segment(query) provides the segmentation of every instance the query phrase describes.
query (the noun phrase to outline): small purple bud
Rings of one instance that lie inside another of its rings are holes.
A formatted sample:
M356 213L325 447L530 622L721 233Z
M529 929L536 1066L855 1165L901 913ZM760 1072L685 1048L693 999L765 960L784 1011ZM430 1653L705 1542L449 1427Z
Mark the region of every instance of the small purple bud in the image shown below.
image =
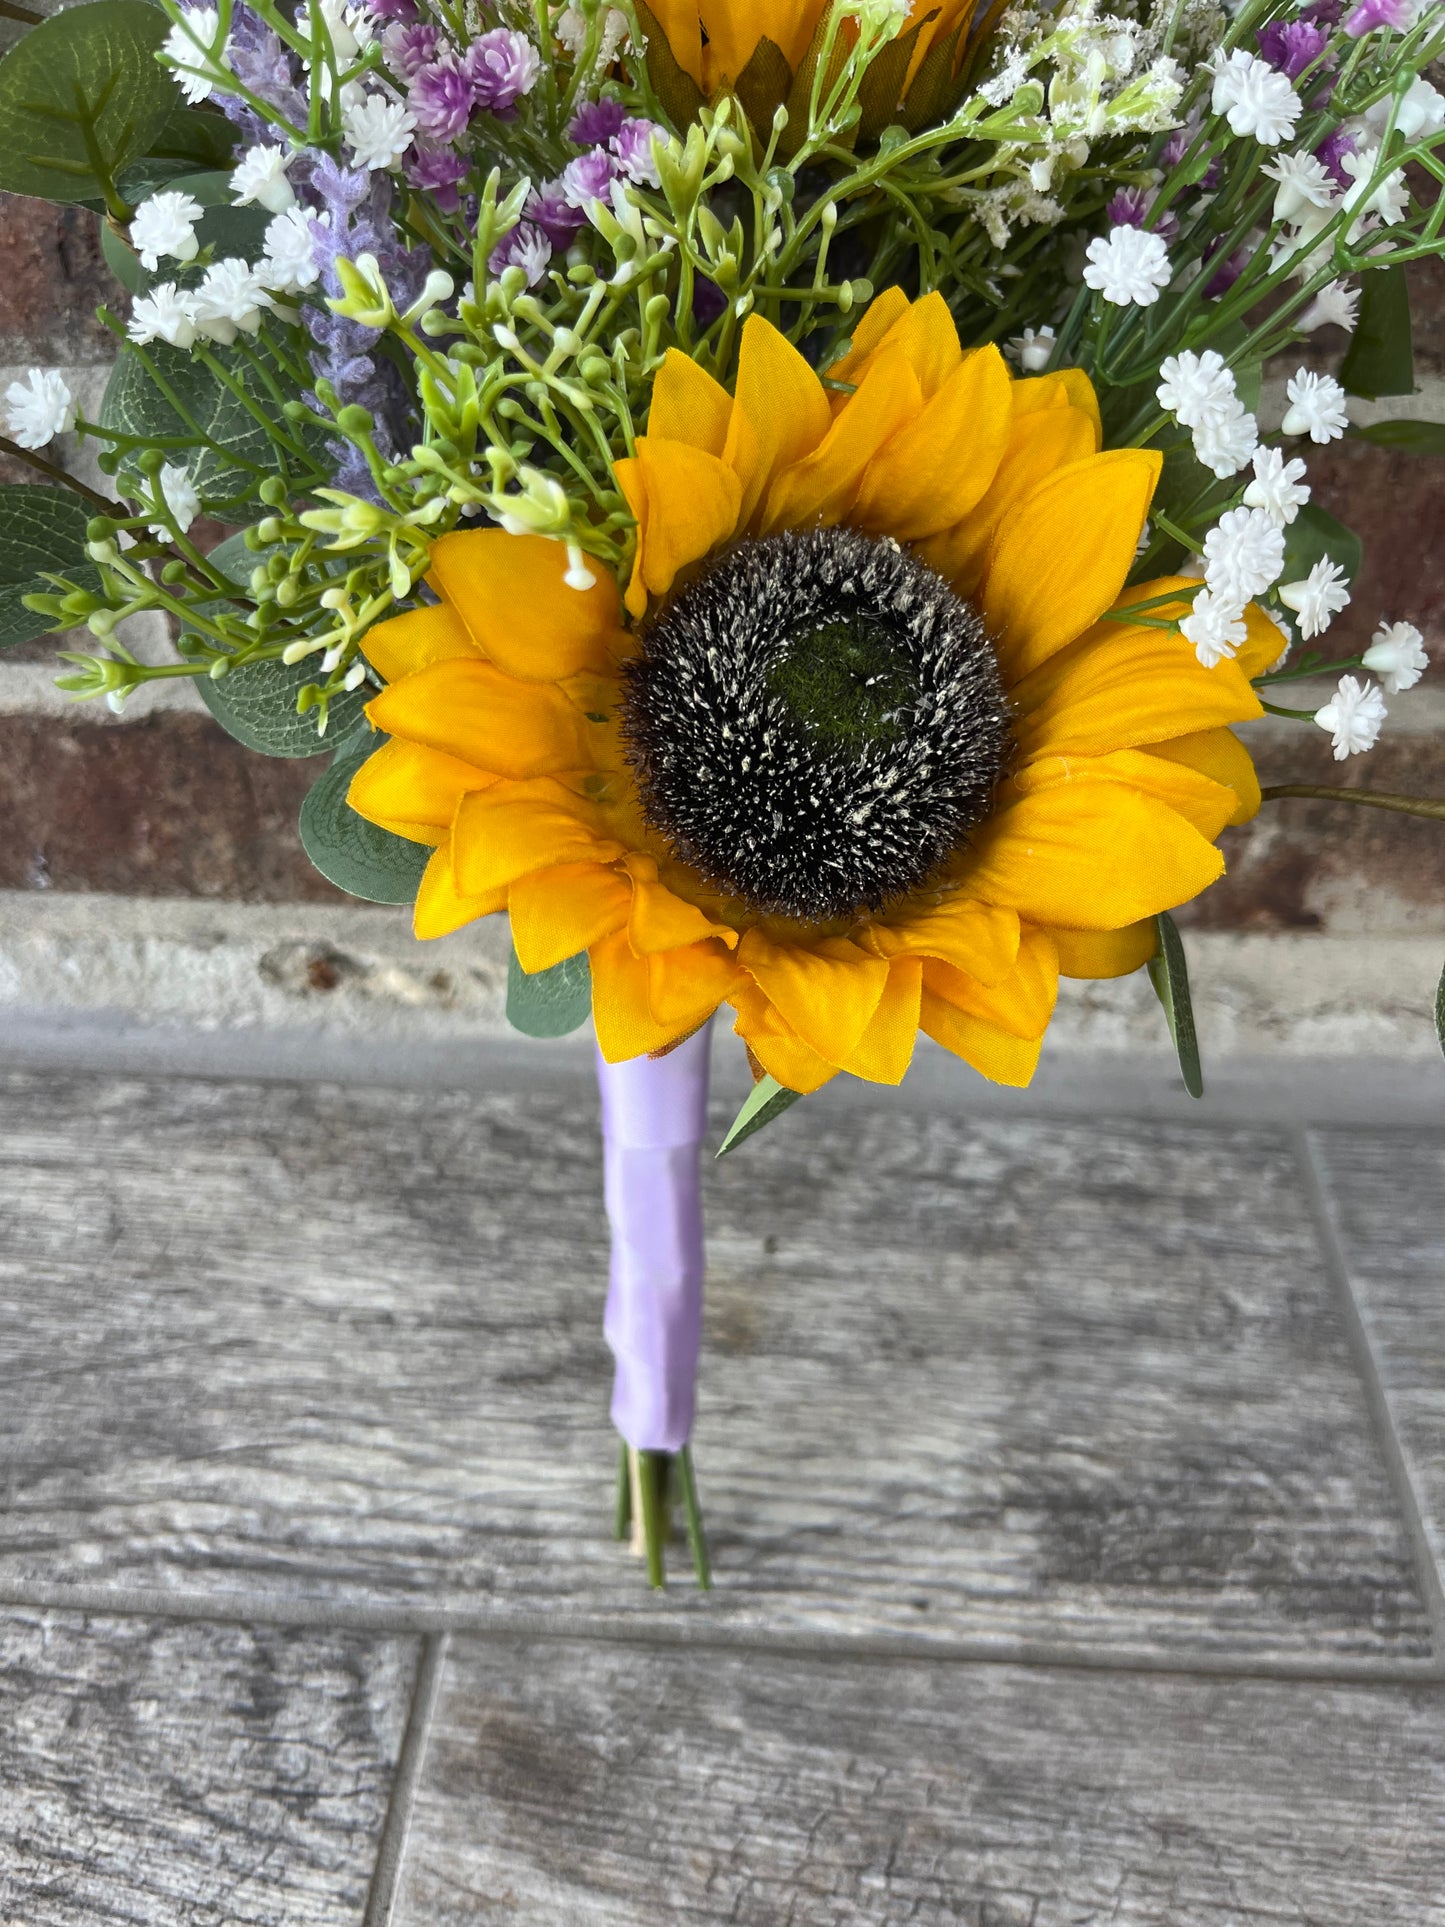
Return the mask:
M403 171L410 185L421 191L429 193L444 212L456 211L460 201L459 188L469 171L469 161L452 147L417 141L404 158Z
M513 108L517 100L530 92L542 69L537 49L522 33L498 27L480 36L468 49L464 58L464 67L474 89L477 104L495 113L505 113Z
M1110 226L1129 226L1141 228L1145 225L1146 206L1143 191L1136 188L1124 188L1117 192L1106 206L1105 215Z
M1253 251L1246 246L1232 253L1217 269L1205 286L1203 292L1206 299L1216 298L1227 292L1235 283L1253 259Z
M461 67L446 56L421 68L413 75L408 92L408 103L416 118L419 130L435 142L455 142L465 131L476 103L473 84Z
M518 266L525 272L527 287L535 287L544 276L553 251L551 242L540 226L524 220L498 243L489 258L488 266L492 274L499 276L507 267Z
M418 17L418 9L415 0L369 0L369 10L375 18L396 22L406 23L416 21Z
M1272 21L1258 32L1257 41L1260 56L1271 66L1294 81L1316 62L1328 43L1328 34L1318 26L1303 20Z
M599 100L582 103L566 130L568 140L581 147L606 145L625 123L625 111L620 103L608 97Z
M409 80L429 64L441 57L444 50L453 51L437 26L426 21L413 24L394 24L388 27L382 37L382 52L388 68L400 79Z
M1343 0L1308 0L1298 11L1298 17L1302 20L1327 29L1339 24L1344 10Z
M565 199L560 179L544 183L529 196L524 210L526 217L544 231L554 248L565 249L580 229L587 224L585 214Z
M609 143L623 174L632 182L657 187L661 185L652 149L652 137L664 131L654 123L644 118L626 119Z
M1358 149L1353 137L1343 129L1336 129L1314 151L1317 158L1341 189L1349 187L1353 178L1344 168L1343 159L1346 154L1354 154Z
M1375 30L1401 30L1406 26L1410 11L1410 0L1361 0L1344 22L1344 32L1356 40Z
M587 215L596 200L610 204L612 183L617 177L616 166L611 156L602 148L595 148L569 162L559 181L562 197L569 206Z

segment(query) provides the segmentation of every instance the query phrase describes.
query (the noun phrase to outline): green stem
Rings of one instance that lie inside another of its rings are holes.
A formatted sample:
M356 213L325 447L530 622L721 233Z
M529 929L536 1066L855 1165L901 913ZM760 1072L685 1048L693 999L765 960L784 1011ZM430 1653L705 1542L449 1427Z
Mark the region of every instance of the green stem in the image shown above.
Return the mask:
M118 520L126 520L126 510L122 505L99 494L60 467L33 451L22 447L4 436L0 436L0 453L21 462L76 494L93 508L96 513Z
M675 1460L689 1543L692 1554L696 1578L701 1589L710 1590L712 1584L710 1565L698 1498L690 1445L683 1445Z
M1436 820L1445 820L1445 799L1416 798L1399 794L1308 784L1285 784L1262 788L1261 795L1264 800L1300 798L1349 803Z

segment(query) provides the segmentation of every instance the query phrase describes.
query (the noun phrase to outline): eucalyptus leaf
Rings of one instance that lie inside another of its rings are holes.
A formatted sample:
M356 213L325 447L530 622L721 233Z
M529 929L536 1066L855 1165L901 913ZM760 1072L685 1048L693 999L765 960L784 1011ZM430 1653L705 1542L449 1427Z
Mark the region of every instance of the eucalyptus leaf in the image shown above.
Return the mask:
M350 895L375 903L396 904L413 902L432 849L394 834L361 817L347 802L348 789L357 770L387 739L365 724L339 746L331 767L309 791L302 803L299 820L300 839L310 860L323 876Z
M190 170L227 168L238 144L236 130L223 114L199 107L177 105L150 146L148 158L189 162Z
M1329 558L1342 569L1347 580L1353 581L1362 563L1362 545L1360 537L1313 501L1305 505L1285 531L1285 565L1282 579L1287 582L1302 580L1319 560Z
M590 963L584 951L544 971L532 974L524 972L514 950L509 959L506 1014L512 1026L526 1035L546 1039L557 1038L575 1031L587 1020L591 1009Z
M769 1074L765 1074L755 1085L735 1117L716 1154L719 1158L733 1150L780 1115L799 1099L801 1094L783 1085Z
M178 87L154 57L170 26L164 13L140 0L99 0L59 12L32 28L0 61L0 189L62 202L82 202L116 191L117 177L128 164L146 155L181 102Z
M1419 456L1445 456L1445 423L1413 419L1394 419L1351 429L1349 438L1367 442L1373 445Z
M1204 1084L1184 949L1176 924L1168 913L1161 913L1155 918L1158 935L1158 949L1148 965L1150 979L1163 1008L1176 1051L1185 1088L1196 1099L1203 1097Z
M24 608L23 595L54 593L54 585L43 579L43 571L62 573L80 585L99 589L98 570L85 559L86 528L91 512L71 491L56 487L17 485L0 487L0 648L34 639L53 627L49 619Z
M1404 266L1374 269L1363 276L1361 301L1357 323L1338 375L1348 394L1370 399L1413 393L1415 387L1411 320L1408 288Z
M188 171L185 163L158 163L148 159L126 177L129 184L137 173L164 168L155 181L171 191L189 194L205 211L194 227L199 247L219 260L234 256L250 260L263 253L265 230L272 217L265 208L235 205L230 198L230 173L211 170L199 173ZM164 262L157 271L145 270L134 251L107 222L101 229L102 252L113 273L132 294L146 293L158 281L175 279L175 263Z

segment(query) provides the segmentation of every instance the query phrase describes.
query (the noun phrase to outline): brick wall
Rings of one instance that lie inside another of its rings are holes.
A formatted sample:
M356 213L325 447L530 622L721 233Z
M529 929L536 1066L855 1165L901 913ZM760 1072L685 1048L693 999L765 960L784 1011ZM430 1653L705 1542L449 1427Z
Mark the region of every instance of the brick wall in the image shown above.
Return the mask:
M0 1009L75 1004L162 1017L177 1010L218 1019L331 1015L346 1004L356 1022L376 1024L384 1011L425 1013L443 1028L459 1008L497 1019L498 932L447 941L445 965L429 972L408 948L403 915L361 909L340 896L309 867L294 832L299 801L324 764L258 759L224 736L186 685L168 681L138 695L121 719L96 706L73 707L51 685L51 639L0 657ZM1315 802L1272 804L1257 824L1229 835L1230 875L1186 913L1194 946L1224 978L1210 1021L1228 1049L1286 1045L1409 1052L1431 1048L1426 1006L1445 946L1445 826ZM1383 614L1415 620L1445 663L1445 461L1417 461L1357 443L1309 453L1315 495L1365 536L1367 561L1353 604L1330 638L1358 642ZM102 263L91 215L0 196L0 383L29 363L60 364L93 405L102 387L112 339L93 317L98 300L124 306ZM1323 734L1288 725L1260 725L1254 745L1265 781L1310 780L1439 793L1445 780L1445 685L1421 687L1396 701L1382 748L1340 769ZM1433 263L1414 276L1420 394L1381 410L1445 418L1445 272ZM1134 987L1075 993L1069 1024L1090 1048L1158 1034L1146 995ZM1317 985L1307 1024L1290 1012L1304 982ZM166 652L163 634L129 638L139 650ZM228 944L240 960L215 974Z

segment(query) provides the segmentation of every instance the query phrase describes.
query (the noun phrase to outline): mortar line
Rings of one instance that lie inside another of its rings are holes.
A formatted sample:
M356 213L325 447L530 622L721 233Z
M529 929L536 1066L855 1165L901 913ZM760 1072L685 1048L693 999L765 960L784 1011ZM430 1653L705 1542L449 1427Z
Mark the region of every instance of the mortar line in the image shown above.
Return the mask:
M1445 1662L1445 1583L1430 1540L1424 1506L1399 1433L1371 1333L1357 1297L1313 1134L1305 1125L1293 1134L1301 1174L1323 1259L1346 1332L1386 1471L1403 1521L1430 1626L1436 1659Z
M422 1772L438 1700L448 1645L447 1634L434 1634L424 1640L410 1703L407 1723L392 1784L361 1927L392 1927Z

